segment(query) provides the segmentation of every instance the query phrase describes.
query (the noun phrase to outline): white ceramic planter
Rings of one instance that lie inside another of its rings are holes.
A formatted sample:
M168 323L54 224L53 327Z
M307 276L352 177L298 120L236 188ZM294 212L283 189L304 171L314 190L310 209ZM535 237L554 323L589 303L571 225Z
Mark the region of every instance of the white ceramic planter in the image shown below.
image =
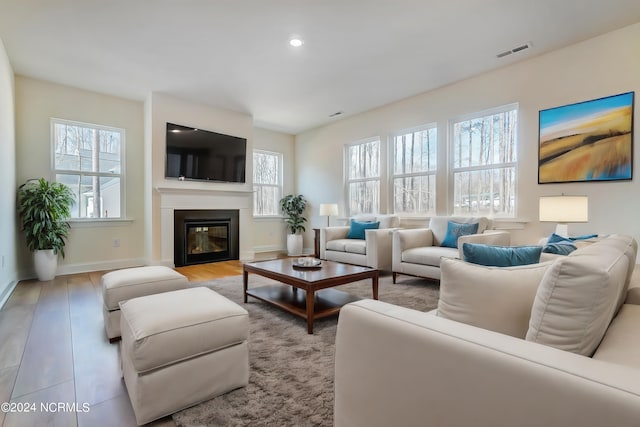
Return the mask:
M38 250L34 251L34 261L35 269L38 280L43 281L49 281L54 279L56 275L57 267L57 254L54 254L53 248L49 250Z
M300 234L287 234L287 250L289 256L295 256L302 255L303 251L303 236Z

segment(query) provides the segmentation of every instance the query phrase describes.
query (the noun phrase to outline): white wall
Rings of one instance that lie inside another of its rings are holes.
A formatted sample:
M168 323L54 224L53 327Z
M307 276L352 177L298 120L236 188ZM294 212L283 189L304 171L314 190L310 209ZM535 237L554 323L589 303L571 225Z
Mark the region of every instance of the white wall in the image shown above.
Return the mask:
M283 196L289 194L295 193L295 137L292 135L258 128L254 128L254 148L269 151L279 152L283 154ZM286 225L282 218L254 218L254 234L253 236L254 252L258 253L263 252L283 251L286 250L286 236L287 232Z
M0 42L0 154L0 181L3 185L0 185L0 308L17 282L17 261L16 252L18 233L18 226L15 199L16 195L15 137L14 102L14 74L1 39Z
M143 184L144 168L143 103L77 89L17 75L15 82L16 90L16 178L18 185L31 178L43 177L53 179L51 171L50 117L116 127L125 129L125 194L126 216L131 221L101 223L97 222L83 223L73 222L65 252L66 259L59 258L58 274L109 269L144 264L144 189ZM33 277L32 256L27 250L24 241L19 241L18 256L19 278ZM120 247L113 247L114 238L120 241Z
M316 208L321 202L340 202L340 214L344 216L345 198L343 184L343 148L345 144L365 137L380 136L384 142L395 131L433 122L438 122L439 146L446 147L447 120L455 117L515 102L519 103L518 155L520 162L518 177L518 217L528 220L523 230L512 230L512 239L515 244L532 243L553 231L554 224L538 222L538 197L542 195L558 195L562 193L590 196L590 221L586 224L572 224L569 229L574 233L622 233L629 234L640 240L640 223L636 219L640 210L640 189L638 185L638 155L634 160L634 180L624 182L579 183L537 185L538 131L538 110L640 89L640 23L628 27L543 55L429 92L425 93L297 135L296 142L297 191L308 195L313 209L312 223L317 224L323 220L318 217ZM447 183L442 180L438 183L438 215L447 214L445 198ZM634 121L635 133L634 142L638 140L640 114L636 112ZM305 246L311 245L311 233L305 235Z

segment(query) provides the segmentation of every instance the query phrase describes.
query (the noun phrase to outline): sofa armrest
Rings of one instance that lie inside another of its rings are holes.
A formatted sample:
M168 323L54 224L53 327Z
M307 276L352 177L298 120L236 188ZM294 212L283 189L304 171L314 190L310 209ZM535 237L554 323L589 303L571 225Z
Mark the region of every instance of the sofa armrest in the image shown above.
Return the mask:
M350 228L349 226L335 226L333 227L325 227L320 229L320 259L326 259L325 253L326 251L326 244L328 241L342 239L346 239Z
M393 231L392 236L392 271L401 271L400 264L402 261L402 252L408 249L418 247L433 246L434 239L432 230L427 228L418 228L414 229L401 229Z
M388 270L391 268L392 248L392 235L395 228L388 228L384 229L371 229L365 230L366 251L367 265L372 268L383 270Z
M462 247L464 243L476 243L489 245L506 246L510 246L510 234L508 231L500 230L487 230L483 233L460 236L458 240L459 258L464 260Z
M631 274L630 280L626 295L625 304L629 304L640 305L640 264L635 264L633 272Z
M418 247L433 246L434 239L432 230L425 228L417 228L415 229L398 229L393 232L394 247L402 251L409 249Z
M579 425L585 427L609 425L636 426L640 415L640 371L597 360L378 301L365 300L342 307L336 337L334 426L378 426L401 425L502 426L556 426Z

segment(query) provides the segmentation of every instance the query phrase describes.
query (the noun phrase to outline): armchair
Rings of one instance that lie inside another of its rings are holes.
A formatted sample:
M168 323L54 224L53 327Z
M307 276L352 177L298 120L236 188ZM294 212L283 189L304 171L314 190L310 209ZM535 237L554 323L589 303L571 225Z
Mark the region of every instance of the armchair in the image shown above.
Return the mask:
M391 266L392 232L399 226L399 218L394 215L360 215L352 219L361 222L372 222L379 221L381 226L377 229L365 229L365 240L347 238L350 228L349 226L337 226L320 228L320 259L358 265L383 270L389 270Z
M403 229L394 231L392 238L392 261L393 283L396 283L397 275L404 274L440 280L440 261L442 257L462 259L462 243L479 243L506 246L510 245L510 234L505 231L493 230L493 223L487 217L464 217L441 216L430 218L429 228ZM445 238L449 221L460 223L478 223L478 229L476 234L458 237L458 248L444 247L440 246Z

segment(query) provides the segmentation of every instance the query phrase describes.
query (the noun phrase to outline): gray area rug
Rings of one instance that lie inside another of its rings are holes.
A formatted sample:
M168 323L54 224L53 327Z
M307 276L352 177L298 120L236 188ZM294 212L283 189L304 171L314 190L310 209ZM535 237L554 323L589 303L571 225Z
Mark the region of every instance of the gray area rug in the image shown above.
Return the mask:
M251 297L246 305L242 301L242 275L197 284L209 287L247 309L250 320L250 374L249 385L174 414L173 419L178 426L188 427L215 426L333 426L333 400L334 346L337 322L337 317L322 319L314 322L314 335L306 334L306 321ZM380 277L379 300L423 311L431 310L437 306L438 296L438 285L428 280L401 276L398 284L392 285L391 275ZM335 288L363 298L372 298L371 281L366 280ZM249 275L249 288L274 282L261 276Z

